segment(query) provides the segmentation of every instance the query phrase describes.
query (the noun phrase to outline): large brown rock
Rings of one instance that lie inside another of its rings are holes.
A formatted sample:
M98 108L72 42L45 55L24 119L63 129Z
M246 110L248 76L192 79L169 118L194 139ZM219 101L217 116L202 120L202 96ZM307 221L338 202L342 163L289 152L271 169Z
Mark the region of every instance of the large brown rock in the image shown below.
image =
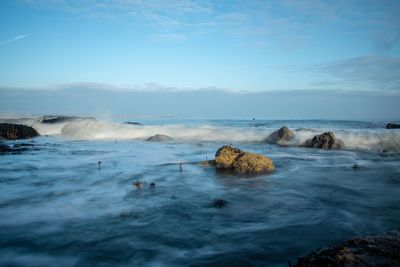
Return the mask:
M244 152L239 149L229 146L223 146L217 150L215 157L215 164L218 169L233 169L233 164L236 160L236 159Z
M269 158L262 155L257 154L253 153L245 152L237 148L229 146L220 147L216 153L215 161L215 165L217 169L226 170L231 170L238 173L254 175L273 171L275 167L273 161Z
M356 238L345 242L335 246L318 250L305 257L299 258L296 267L318 267L322 266L331 267L339 267L344 266L348 267L363 266L400 266L400 231L392 231L379 235Z
M15 140L16 139L21 139L32 138L38 136L39 136L38 132L33 128L29 126L17 124L4 123L0 123L0 138L7 139Z
M332 132L326 132L320 135L315 135L312 139L308 139L305 144L306 147L314 148L331 149L340 149L344 147L344 143L339 139L336 138Z
M266 140L269 143L281 144L285 144L295 136L294 132L290 129L287 127L285 126L275 131L268 136Z

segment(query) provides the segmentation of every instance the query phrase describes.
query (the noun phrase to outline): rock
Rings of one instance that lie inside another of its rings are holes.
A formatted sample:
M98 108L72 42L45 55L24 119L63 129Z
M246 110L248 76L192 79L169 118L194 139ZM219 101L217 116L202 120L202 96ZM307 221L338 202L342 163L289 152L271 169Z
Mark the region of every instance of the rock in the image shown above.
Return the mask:
M221 208L225 207L228 203L229 202L223 199L215 199L212 203L212 207L217 208Z
M124 122L124 124L135 125L141 126L142 124L138 122L131 122L127 121L129 122Z
M285 126L277 130L272 133L267 137L266 142L271 143L280 144L284 144L295 136L294 132L290 129L287 127Z
M386 125L386 129L399 129L400 128L400 124L389 123Z
M347 241L335 246L317 250L308 255L309 256L299 258L295 267L312 267L325 266L329 267L344 266L400 266L400 231L392 231L380 235L370 236L357 238Z
M339 139L335 138L334 134L331 132L326 132L322 134L314 136L312 139L308 139L305 144L306 147L314 148L333 149L340 149L344 147L344 143Z
M39 122L45 124L51 124L62 123L80 119L95 120L96 120L95 118L91 117L86 117L68 116L50 115L46 115L39 118Z
M18 144L14 144L13 147L14 148L20 148L33 147L34 145L35 144L25 143L16 143Z
M152 136L147 139L146 140L146 141L161 142L171 141L172 139L172 138L166 135L161 134L157 134L153 136Z
M262 155L242 151L239 149L229 146L223 146L216 151L215 161L215 165L217 169L224 170L232 170L232 171L244 174L259 174L273 171L275 167L272 160Z
M1 144L0 145L0 153L11 152L13 151L13 149L7 145Z
M361 168L360 165L356 164L355 163L352 167L353 170L359 170Z
M9 153L7 152L17 153L25 151L34 146L33 144L20 143L18 144L14 144L12 147L4 144L0 144L0 153Z
M263 173L274 170L274 165L271 159L268 158L262 155L257 154L253 153L248 153L246 152L236 160L233 164L234 170L240 173L249 174L258 174Z
M38 136L39 136L38 132L33 128L29 126L19 124L1 123L0 124L0 137L4 138L5 139L10 139L12 140L17 139L21 139L32 138Z
M215 157L215 162L216 168L221 169L233 169L233 164L236 159L243 153L242 151L236 148L229 146L223 146L217 150Z

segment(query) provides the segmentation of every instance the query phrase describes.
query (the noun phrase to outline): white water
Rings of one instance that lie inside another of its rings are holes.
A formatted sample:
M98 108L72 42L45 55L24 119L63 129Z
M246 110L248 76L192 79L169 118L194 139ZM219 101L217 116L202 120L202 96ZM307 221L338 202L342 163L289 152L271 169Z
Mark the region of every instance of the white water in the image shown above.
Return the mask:
M277 126L251 127L247 127L232 125L228 123L216 125L205 122L195 124L187 125L183 123L159 125L143 125L143 126L78 118L65 122L49 124L41 123L41 117L38 118L8 120L8 122L18 123L28 125L34 128L42 135L57 135L67 139L78 140L127 140L131 139L144 140L151 136L158 134L168 135L176 141L197 142L217 141L230 142L262 142L267 138L269 134L285 124ZM315 125L311 128L293 128L296 134L295 138L287 144L291 146L301 146L307 140L318 134L328 131L334 132L335 136L344 142L346 149L357 149L379 151L400 151L400 131L398 130L379 128L368 129L362 127L344 128L339 125L335 125L331 128L327 128L322 122L320 125Z

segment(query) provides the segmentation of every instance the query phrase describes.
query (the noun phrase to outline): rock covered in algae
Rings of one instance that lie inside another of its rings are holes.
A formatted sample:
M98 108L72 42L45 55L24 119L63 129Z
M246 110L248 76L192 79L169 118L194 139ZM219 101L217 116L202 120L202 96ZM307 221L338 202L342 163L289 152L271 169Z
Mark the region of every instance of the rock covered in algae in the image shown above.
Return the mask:
M237 148L229 146L223 146L216 151L215 161L215 165L217 169L226 170L231 170L238 173L255 175L253 174L260 174L273 171L275 167L273 161L269 158L265 156L258 154L243 151Z

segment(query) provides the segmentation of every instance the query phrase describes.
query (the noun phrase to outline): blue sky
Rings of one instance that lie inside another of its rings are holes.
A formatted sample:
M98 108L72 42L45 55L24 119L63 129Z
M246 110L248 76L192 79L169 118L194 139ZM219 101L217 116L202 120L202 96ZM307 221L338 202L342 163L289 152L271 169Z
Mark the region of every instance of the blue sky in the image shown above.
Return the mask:
M220 90L226 93L258 93L278 91L297 92L314 90L318 92L372 92L379 95L399 95L400 89L400 4L398 0L366 1L289 0L273 1L250 0L242 1L201 1L179 0L172 1L112 0L107 1L81 0L5 0L0 2L0 87L3 93L7 90L67 90L72 89L109 90L114 92L137 91L175 91ZM9 109L0 112L19 111L8 103Z

